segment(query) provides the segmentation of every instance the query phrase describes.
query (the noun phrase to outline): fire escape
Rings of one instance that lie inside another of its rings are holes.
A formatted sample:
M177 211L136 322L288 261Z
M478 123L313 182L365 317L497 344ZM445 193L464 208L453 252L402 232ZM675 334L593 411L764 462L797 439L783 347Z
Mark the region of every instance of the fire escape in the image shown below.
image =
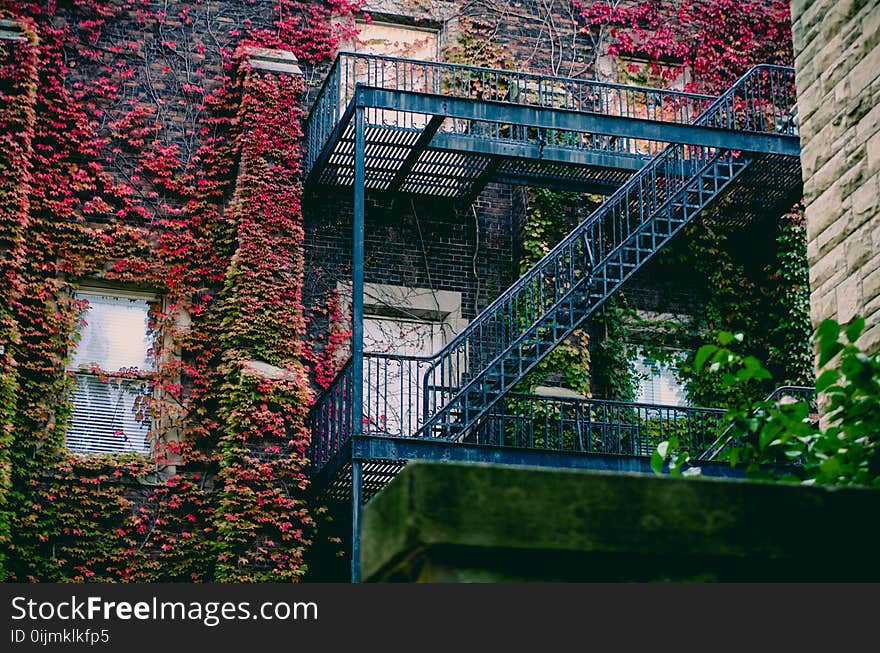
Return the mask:
M314 188L350 187L353 194L352 355L330 387L318 398L311 412L310 474L313 486L326 496L352 502L352 581L358 581L360 507L411 459L451 460L626 471L648 471L652 445L675 434L691 452L716 452L728 426L721 410L528 396L512 393L513 387L671 239L706 208L723 201L724 216L744 222L785 212L802 194L793 69L757 65L719 97L466 66L341 53L315 99L307 124L306 184ZM364 203L366 191L444 196L470 204L489 181L606 194L607 199L533 267L485 308L433 357L399 356L363 351ZM732 468L706 461L703 474L728 475ZM391 396L400 417L391 424L383 421Z

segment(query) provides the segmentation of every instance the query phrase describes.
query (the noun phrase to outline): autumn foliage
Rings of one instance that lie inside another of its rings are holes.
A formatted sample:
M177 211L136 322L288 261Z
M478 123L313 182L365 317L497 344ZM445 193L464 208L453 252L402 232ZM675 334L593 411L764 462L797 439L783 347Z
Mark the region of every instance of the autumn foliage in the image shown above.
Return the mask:
M254 70L247 64L251 47L291 50L304 65L325 62L352 31L355 5L345 0L311 3L289 0L228 2L219 16L213 3L78 0L47 2L6 1L0 17L21 24L24 40L0 41L0 306L0 553L0 575L19 581L135 580L221 581L296 580L304 574L303 554L314 534L313 514L304 501L307 433L303 424L313 393L309 366L326 354L307 347L302 299L301 131L304 85L301 77ZM71 455L63 446L70 380L64 370L78 314L72 291L86 278L153 288L164 297L151 316L159 365L153 379L154 457ZM267 378L248 363L256 360L278 371Z
M790 9L788 0L650 0L634 2L596 2L582 3L582 16L590 27L606 26L610 28L611 41L607 50L609 55L637 56L651 61L654 74L672 83L687 68L692 79L684 85L684 90L720 94L752 66L759 63L793 65ZM679 64L675 67L662 64Z

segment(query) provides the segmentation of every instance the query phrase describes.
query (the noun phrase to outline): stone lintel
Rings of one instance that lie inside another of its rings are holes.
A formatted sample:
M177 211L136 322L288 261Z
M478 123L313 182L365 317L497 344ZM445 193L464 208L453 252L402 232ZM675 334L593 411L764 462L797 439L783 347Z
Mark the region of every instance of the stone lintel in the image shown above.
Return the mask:
M299 66L297 58L292 52L285 50L253 47L249 47L246 51L248 64L251 68L272 72L299 75L303 75L303 72Z

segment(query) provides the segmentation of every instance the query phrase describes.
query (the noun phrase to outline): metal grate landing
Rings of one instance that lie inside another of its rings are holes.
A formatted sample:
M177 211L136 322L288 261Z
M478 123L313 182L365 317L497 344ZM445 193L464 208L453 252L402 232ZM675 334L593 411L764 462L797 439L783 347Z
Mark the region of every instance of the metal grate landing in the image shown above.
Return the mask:
M362 493L365 503L393 480L393 478L403 470L407 461L401 460L387 460L376 459L363 462L363 472ZM340 502L345 503L351 500L352 476L351 462L346 462L339 468L334 476L326 485L318 489L318 501L327 503Z
M744 226L767 216L777 216L790 209L803 195L800 159L775 155L766 155L755 160L731 187L718 209L718 218Z
M444 138L452 134L439 131L430 144L420 149L421 130L369 125L365 129L366 141L365 159L366 175L366 188L370 190L456 198L474 196L489 182L550 186L584 192L611 194L651 157L644 155L608 151L596 157L585 151L575 151L566 156L571 162L517 157L518 149L510 147L511 155L483 153L477 144L480 137L456 135L455 140ZM352 186L354 178L354 128L350 121L330 151L326 162L311 182L321 186ZM499 152L505 151L504 141L499 141Z

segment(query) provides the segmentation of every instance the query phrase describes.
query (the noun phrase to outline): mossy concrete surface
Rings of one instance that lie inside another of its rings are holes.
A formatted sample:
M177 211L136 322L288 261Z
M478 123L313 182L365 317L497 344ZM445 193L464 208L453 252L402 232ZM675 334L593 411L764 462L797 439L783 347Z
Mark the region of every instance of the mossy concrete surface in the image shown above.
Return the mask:
M880 580L880 535L875 523L880 512L880 491L861 489L833 489L711 478L680 478L634 474L550 470L496 465L416 462L412 463L365 507L362 535L362 578L373 581L462 582L597 581L775 581Z

